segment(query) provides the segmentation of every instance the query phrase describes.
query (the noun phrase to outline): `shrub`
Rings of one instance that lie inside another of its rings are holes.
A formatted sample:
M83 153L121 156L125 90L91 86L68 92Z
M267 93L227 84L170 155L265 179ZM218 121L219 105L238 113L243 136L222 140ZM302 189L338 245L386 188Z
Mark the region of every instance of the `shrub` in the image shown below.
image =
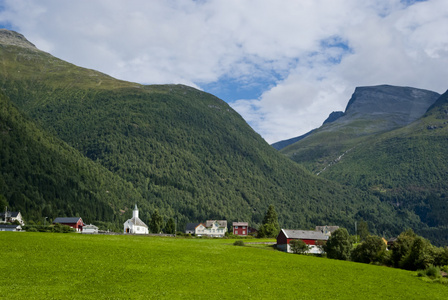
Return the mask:
M440 268L437 267L433 265L429 265L426 269L418 271L418 277L428 277L432 279L436 279L441 277Z
M234 242L233 245L238 246L244 246L245 245L243 241L242 240L238 240Z
M303 254L308 252L309 251L309 247L304 241L300 240L292 240L290 243L291 250L296 254Z

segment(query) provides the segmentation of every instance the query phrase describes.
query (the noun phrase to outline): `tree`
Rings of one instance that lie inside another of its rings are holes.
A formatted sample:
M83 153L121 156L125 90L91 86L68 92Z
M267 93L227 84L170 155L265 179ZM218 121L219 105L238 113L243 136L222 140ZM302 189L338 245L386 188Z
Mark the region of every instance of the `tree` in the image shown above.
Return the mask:
M170 234L174 234L175 232L175 222L173 218L170 218L167 222L165 228L165 233Z
M414 240L406 255L402 259L400 262L400 267L404 269L411 270L426 269L430 265L434 263L433 251L432 250L433 247L430 242L422 237L417 236Z
M290 246L293 253L298 254L303 254L309 251L309 246L303 241L299 239L300 240L293 240L290 242Z
M386 245L381 237L377 236L372 236L370 235L365 238L365 240L352 251L352 260L357 262L368 263L381 262L385 254L386 250Z
M395 267L399 267L402 260L407 254L417 235L414 233L412 229L409 229L404 232L401 233L397 238L397 239L392 246L390 250L392 251L391 258L392 265Z
M269 207L267 212L259 229L258 236L259 237L276 237L280 231L280 227L278 221L278 216L275 210L274 204L273 206L272 203Z
M369 229L367 221L361 220L358 225L357 228L357 234L359 235L360 239L360 241L364 241L369 235Z
M163 225L163 219L161 215L159 213L157 209L155 209L155 210L151 216L150 224L149 228L152 233L160 233Z
M325 252L327 253L327 257L329 258L343 260L349 260L351 251L352 250L352 246L348 232L345 228L340 228L335 231L332 234L324 247Z

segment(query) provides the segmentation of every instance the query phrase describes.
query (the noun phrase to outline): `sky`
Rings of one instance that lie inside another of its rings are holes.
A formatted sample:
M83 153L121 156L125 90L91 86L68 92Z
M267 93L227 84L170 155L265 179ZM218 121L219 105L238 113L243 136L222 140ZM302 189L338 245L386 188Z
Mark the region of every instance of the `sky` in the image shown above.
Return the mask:
M76 65L100 71L119 79L146 84L185 84L215 95L228 103L269 143L298 136L320 126L332 111L343 111L356 87L384 84L415 87L442 93L448 89L448 0L415 1L409 0L209 0L0 0L0 27L19 32L40 49Z

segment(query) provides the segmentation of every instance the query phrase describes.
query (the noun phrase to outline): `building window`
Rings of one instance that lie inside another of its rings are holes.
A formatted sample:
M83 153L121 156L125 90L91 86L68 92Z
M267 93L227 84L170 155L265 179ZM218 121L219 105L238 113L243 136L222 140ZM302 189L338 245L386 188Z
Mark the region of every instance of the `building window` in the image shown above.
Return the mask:
M242 233L243 235L246 234L245 230L243 230Z
M235 229L238 229L238 226L235 226Z

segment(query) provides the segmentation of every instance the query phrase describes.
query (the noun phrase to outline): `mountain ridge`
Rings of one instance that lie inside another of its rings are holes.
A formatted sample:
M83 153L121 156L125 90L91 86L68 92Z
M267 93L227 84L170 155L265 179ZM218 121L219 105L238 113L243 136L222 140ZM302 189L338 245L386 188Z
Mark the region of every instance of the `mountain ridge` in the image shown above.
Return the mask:
M117 215L139 197L142 221L147 221L155 208L166 218L175 216L180 227L188 222L212 219L246 220L256 226L260 223L268 206L274 204L279 215L279 223L286 227L307 228L322 224L335 224L348 227L361 217L371 222L373 231L401 232L403 228L423 226L412 214L403 218L393 206L363 192L314 176L273 149L228 104L214 96L189 87L178 85L145 86L118 80L96 71L77 67L54 57L47 53L3 44L0 48L0 88L6 97L21 111L47 131L56 136L88 158L96 165L100 165L132 186L129 196L121 199L112 207ZM11 207L22 210L26 215L26 207L14 202L10 194L19 191L10 191L5 196ZM118 218L116 226L120 226Z

